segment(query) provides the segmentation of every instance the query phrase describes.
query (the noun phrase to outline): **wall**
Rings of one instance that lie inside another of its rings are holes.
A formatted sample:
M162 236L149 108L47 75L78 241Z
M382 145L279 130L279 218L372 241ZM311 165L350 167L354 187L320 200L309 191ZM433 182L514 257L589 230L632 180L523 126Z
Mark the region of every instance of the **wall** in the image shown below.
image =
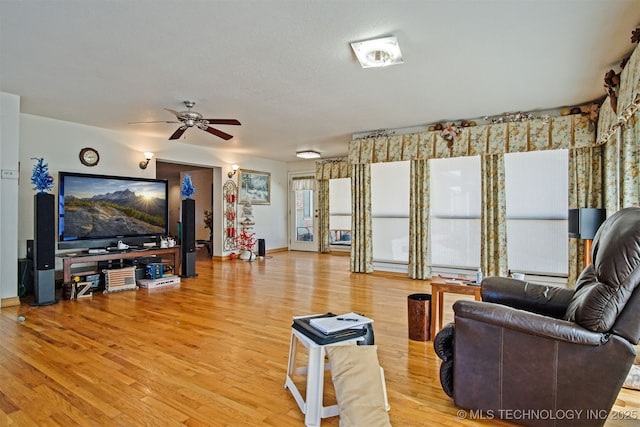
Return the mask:
M18 249L16 242L18 234L16 226L19 217L17 204L18 196L18 183L17 174L18 170L19 132L19 119L20 97L10 94L0 92L0 167L2 174L0 181L0 307L18 304L18 273L17 269Z
M310 174L315 176L316 166L316 160L303 160L297 161L287 163L288 172L304 173L309 172Z
M178 231L178 224L181 220L181 187L180 176L179 175L168 178L169 190L169 234L179 239ZM158 178L165 179L164 177L160 177Z
M256 207L254 211L256 219L256 232L266 240L267 249L286 247L286 167L284 163L255 158L245 159L237 157L227 160L229 153L209 148L122 132L118 132L26 114L20 114L20 133L19 156L22 179L19 184L18 207L19 214L17 239L19 258L26 254L26 240L33 238L33 191L30 182L31 170L35 162L30 158L43 157L49 165L49 171L56 181L54 192L57 196L57 175L59 171L155 178L156 168L155 159L176 163L190 164L195 166L216 167L220 170L231 170L231 163L238 163L242 167L272 173L272 194L271 205ZM78 154L81 149L89 146L95 148L100 152L100 163L94 167L85 167L79 161ZM154 156L146 170L139 169L138 164L143 159L145 151L155 152ZM214 179L216 198L221 198L223 180ZM216 230L222 230L222 214L214 215ZM214 255L221 255L221 245L216 241ZM221 204L216 200L213 208L220 210ZM61 268L61 262L56 268Z
M204 209L210 210L213 203L212 198L212 191L215 195L215 182L213 178L215 170L219 170L219 167L198 167L191 165L178 164L161 161L156 163L156 174L157 178L167 180L169 184L169 234L178 238L178 224L181 220L181 186L184 173L189 173L196 191L191 198L195 200L196 208L196 240L209 240L209 229L204 227Z
M255 223L254 230L256 239L265 239L266 250L288 248L287 239L287 194L288 186L286 165L283 163L262 159L248 159L238 163L242 169L271 173L271 184L270 205L252 205L252 210ZM240 216L242 205L238 204L237 218ZM238 173L232 179L238 184Z

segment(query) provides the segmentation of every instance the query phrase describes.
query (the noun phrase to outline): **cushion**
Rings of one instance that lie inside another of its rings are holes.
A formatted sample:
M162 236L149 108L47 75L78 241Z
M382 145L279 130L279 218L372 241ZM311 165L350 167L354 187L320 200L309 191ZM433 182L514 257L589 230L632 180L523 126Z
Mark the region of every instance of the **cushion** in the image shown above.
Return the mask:
M623 385L622 387L636 390L640 390L640 365L632 365Z
M443 391L450 397L453 397L453 359L449 360L443 361L440 368L440 380Z
M434 350L436 354L441 360L446 361L454 359L453 358L454 326L455 328L454 322L451 322L443 327L436 335L433 341Z
M331 374L340 413L340 427L391 427L390 421L385 407L386 403L381 372L377 356L377 346L373 345L367 346L346 345L342 346L328 346L326 350L331 366Z
M640 208L626 208L615 213L605 221L596 234L593 244L593 264L587 266L578 279L576 286L576 291L565 315L565 320L573 321L594 332L607 332L612 328L618 317L631 297L635 289L640 283L640 226Z

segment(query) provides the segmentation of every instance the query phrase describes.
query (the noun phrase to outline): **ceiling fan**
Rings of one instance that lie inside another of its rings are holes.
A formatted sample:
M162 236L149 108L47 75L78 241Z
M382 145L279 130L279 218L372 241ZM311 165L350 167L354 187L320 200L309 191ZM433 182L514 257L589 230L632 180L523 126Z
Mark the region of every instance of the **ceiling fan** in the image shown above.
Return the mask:
M195 127L217 136L225 140L233 139L232 135L210 126L212 124L235 125L240 125L241 123L235 119L206 119L199 113L192 110L192 109L196 102L190 101L183 101L188 110L180 112L166 108L164 109L175 115L178 121L162 121L140 122L132 122L128 124L159 123L180 123L181 125L169 138L169 140L179 139L188 128Z

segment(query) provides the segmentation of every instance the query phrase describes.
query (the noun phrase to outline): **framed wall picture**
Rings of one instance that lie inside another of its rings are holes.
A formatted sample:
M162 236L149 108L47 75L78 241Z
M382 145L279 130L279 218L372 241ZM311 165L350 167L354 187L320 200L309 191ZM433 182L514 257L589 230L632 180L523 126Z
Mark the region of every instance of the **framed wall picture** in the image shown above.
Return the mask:
M247 197L252 204L270 204L270 173L247 170L241 170L239 171L238 184L238 201L241 205Z

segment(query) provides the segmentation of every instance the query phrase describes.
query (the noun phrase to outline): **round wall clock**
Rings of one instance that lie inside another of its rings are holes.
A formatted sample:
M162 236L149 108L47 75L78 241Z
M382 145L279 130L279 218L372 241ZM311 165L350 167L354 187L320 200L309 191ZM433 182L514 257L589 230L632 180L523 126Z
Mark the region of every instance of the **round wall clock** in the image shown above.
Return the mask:
M97 150L93 148L87 148L82 149L79 154L79 158L82 164L86 166L94 166L98 164L99 160L99 154Z

